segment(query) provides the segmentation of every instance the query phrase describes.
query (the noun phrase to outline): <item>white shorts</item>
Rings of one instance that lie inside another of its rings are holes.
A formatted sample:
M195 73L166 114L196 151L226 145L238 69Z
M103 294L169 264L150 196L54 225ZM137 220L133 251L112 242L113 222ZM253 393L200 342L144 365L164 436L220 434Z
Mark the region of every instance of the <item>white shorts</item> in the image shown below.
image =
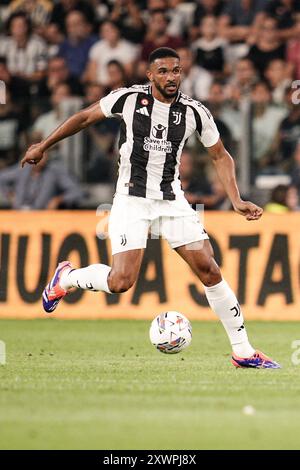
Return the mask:
M161 236L166 239L173 249L178 247L209 238L202 224L196 211L192 209L187 201L184 197L177 199L173 201L148 199L129 195L125 195L116 193L114 197L113 203L109 219L109 225L108 229L112 247L112 254L126 251L136 249L146 248L148 238L158 238Z

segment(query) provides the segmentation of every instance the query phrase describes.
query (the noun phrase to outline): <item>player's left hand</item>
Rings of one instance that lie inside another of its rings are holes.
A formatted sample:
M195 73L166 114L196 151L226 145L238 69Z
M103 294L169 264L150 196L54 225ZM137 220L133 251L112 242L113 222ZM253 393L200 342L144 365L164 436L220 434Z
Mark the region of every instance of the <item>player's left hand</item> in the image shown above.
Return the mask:
M241 215L243 215L246 219L250 221L253 220L257 220L261 217L263 213L263 209L260 207L249 201L242 201L241 199L241 201L233 205L235 211Z
M41 161L44 156L45 152L43 148L42 147L41 143L37 143L30 146L28 150L26 151L25 155L21 161L21 163L22 169L26 163L33 165L34 164L35 165Z

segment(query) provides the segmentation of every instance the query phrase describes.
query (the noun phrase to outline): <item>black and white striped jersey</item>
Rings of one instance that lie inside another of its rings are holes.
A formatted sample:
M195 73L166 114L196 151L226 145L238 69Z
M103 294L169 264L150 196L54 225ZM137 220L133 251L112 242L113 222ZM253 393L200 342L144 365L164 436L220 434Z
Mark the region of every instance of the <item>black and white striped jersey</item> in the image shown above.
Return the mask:
M196 131L201 141L206 148L218 143L219 133L210 112L199 102L183 94L179 91L176 100L171 104L166 104L154 98L151 92L151 85L135 85L131 87L115 90L100 100L100 107L106 117L118 116L122 118L120 131L119 150L120 154L119 173L116 192L126 194L153 199L173 200L183 195L179 178L179 167L181 154L186 140Z

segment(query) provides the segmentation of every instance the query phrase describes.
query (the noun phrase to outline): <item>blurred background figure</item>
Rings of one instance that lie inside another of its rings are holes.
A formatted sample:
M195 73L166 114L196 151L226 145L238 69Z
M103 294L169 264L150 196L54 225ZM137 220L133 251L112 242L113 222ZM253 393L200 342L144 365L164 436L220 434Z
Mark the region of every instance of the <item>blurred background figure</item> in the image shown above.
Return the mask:
M80 82L77 77L72 75L67 65L66 60L60 56L56 56L49 59L47 68L46 75L39 83L37 90L37 99L48 100L55 87L62 83L68 84L73 95L83 95L83 88Z
M197 65L204 68L215 76L220 78L223 76L225 63L225 56L224 58L226 42L218 34L217 19L211 15L210 16L206 16L200 20L199 29L200 38L192 43L192 48L195 54L195 61Z
M300 135L300 107L293 99L294 90L291 88L287 88L285 95L285 99L287 111L287 116L281 121L274 145L274 152L276 156L276 165L284 171L289 172L294 163L294 155Z
M231 76L226 87L226 92L228 97L236 97L239 99L249 96L253 87L258 80L257 71L252 61L246 57L238 60L235 65Z
M285 60L286 46L280 38L278 30L278 24L275 18L270 17L266 17L262 22L259 28L259 33L256 38L255 42L250 49L247 57L253 62L262 79L266 69L271 61L275 59Z
M6 198L13 209L30 210L38 210L45 209L52 210L60 208L77 208L83 195L83 194L75 179L67 172L61 161L53 161L45 157L42 162L35 166L28 166L23 169L17 164L7 169L0 171L0 184L1 192Z
M296 79L299 80L300 78L300 11L294 15L295 25L293 29L294 33L293 38L288 41L287 46L287 61L291 68L294 73Z
M140 44L143 40L145 32L145 25L143 19L142 12L139 7L139 2L134 0L116 0L113 4L112 10L109 19L115 23L118 27L120 31L121 35L124 39L136 44Z
M241 129L241 118L239 110L234 102L226 99L225 88L222 82L216 80L212 84L209 90L209 95L206 103L208 107L213 115L218 127L220 135L227 149L231 149L233 141L240 139Z
M88 1L82 0L60 0L54 4L50 19L49 21L50 25L55 24L60 32L67 35L67 30L66 19L68 15L71 11L78 11L82 13L86 19L88 23L93 24L95 17L95 12L92 5Z
M254 87L252 93L252 99L253 119L252 123L253 139L253 158L255 167L260 170L270 165L274 165L274 141L281 122L288 112L285 108L279 108L272 104L271 97L271 92L270 88L266 82L258 82Z
M71 87L66 83L62 82L55 85L53 89L50 98L51 110L39 116L34 123L32 129L32 140L37 142L43 139L51 133L57 126L61 124L63 120L63 116L61 110L61 105L63 101L71 97Z
M0 55L6 58L7 67L10 73L31 81L37 81L44 75L47 64L47 48L45 42L39 37L33 34L31 22L24 12L18 12L11 15L8 20L6 26L6 35L0 39Z
M299 210L299 198L296 186L290 185L277 185L273 190L271 194L270 201L266 205L264 209L267 212L275 214L280 214Z
M176 49L183 45L183 40L179 35L171 36L168 32L168 27L169 21L166 12L163 8L161 9L152 9L149 14L144 41L142 44L142 47L140 59L146 64L150 53L155 49L162 46L171 48Z
M0 169L11 165L18 161L22 144L24 145L27 140L28 123L25 118L25 115L20 114L12 102L11 98L11 94L8 89L6 92L6 103L0 105Z
M198 204L205 204L205 209L212 210L220 209L223 207L230 208L230 202L228 203L227 197L223 187L216 174L207 167L199 162L199 156L197 160L198 168L195 162L196 160L189 150L185 149L182 154L181 162L179 172L180 170L180 179L182 188L189 203L194 206Z
M108 61L107 68L108 81L107 86L107 93L117 89L120 88L128 86L128 83L125 69L124 67L119 61L115 60Z
M89 51L98 38L92 33L93 28L92 23L90 23L84 13L78 10L73 10L66 14L65 20L66 38L60 45L58 49L58 55L64 58L71 74L80 79L84 72L87 64Z
M84 135L84 141L83 146L87 154L86 179L88 183L108 183L113 181L117 170L116 166L117 160L117 148L116 144L118 139L120 124L119 120L112 118L108 118L87 128L87 131ZM103 86L97 83L90 83L86 88L84 102L84 106L88 106L99 100L106 94Z
M132 43L120 37L120 31L117 24L109 20L103 23L100 28L100 40L96 42L89 52L89 60L86 72L84 77L86 81L98 82L103 85L108 85L109 79L109 74L107 68L108 63L112 60L116 60L122 64L126 73L126 76L130 76L133 72L133 68L134 62L137 57L137 47Z
M7 89L10 93L10 99L14 106L14 109L23 115L23 118L27 112L28 114L28 109L30 97L30 85L29 81L17 75L13 75L9 70L7 65L7 61L6 57L0 56L0 80L5 83Z
M208 97L209 93L209 89L211 85L213 79L211 74L205 69L199 66L194 64L194 54L192 50L188 47L184 46L177 49L180 59L182 71L181 91L197 100L205 101Z
M169 20L168 29L168 34L171 36L179 36L185 39L188 38L191 28L193 24L193 19L196 6L196 2L187 2L183 0L168 0L168 16Z
M272 100L274 104L283 105L285 102L285 94L286 90L291 86L292 80L291 76L292 76L290 69L286 67L285 61L281 59L275 59L270 61L267 67L264 75L268 82L270 86L272 95Z
M233 0L225 2L224 8L220 17L219 22L220 32L222 36L232 43L236 43L240 44L247 43L250 37L255 37L256 35L257 29L263 17L262 13L265 6L265 0ZM247 49L243 48L244 52Z
M48 22L53 8L53 3L49 0L14 0L10 3L8 11L9 15L18 12L25 12L30 19L34 29L34 31L42 35L44 33L44 29Z

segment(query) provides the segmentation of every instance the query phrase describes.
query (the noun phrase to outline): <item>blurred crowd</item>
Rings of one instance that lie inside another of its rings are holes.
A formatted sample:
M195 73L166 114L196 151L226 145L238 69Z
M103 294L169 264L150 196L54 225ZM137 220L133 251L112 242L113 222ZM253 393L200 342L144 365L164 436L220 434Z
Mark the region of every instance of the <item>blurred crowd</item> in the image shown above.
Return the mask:
M39 0L0 0L0 80L6 84L6 93L0 88L0 199L4 198L9 206L16 208L50 209L79 207L83 194L80 183L101 184L111 183L115 179L118 159L117 145L119 120L107 119L85 131L80 150L84 171L76 175L64 167L60 144L50 153L42 166L21 171L18 164L24 149L48 135L65 117L64 103L74 103L80 108L93 103L112 90L133 84L147 83L145 73L149 53L157 47L166 46L176 49L180 55L183 72L181 91L207 105L214 117L225 145L234 157L239 154L241 141L245 136L243 103L248 103L249 125L249 169L253 185L258 174L272 175L283 174L288 176L287 193L290 188L294 195L294 203L285 205L290 211L299 209L300 174L300 80L300 30L300 0L63 0L59 1ZM188 142L183 154L181 169L182 185L191 204L204 203L208 209L229 209L230 205L205 152L195 138Z

